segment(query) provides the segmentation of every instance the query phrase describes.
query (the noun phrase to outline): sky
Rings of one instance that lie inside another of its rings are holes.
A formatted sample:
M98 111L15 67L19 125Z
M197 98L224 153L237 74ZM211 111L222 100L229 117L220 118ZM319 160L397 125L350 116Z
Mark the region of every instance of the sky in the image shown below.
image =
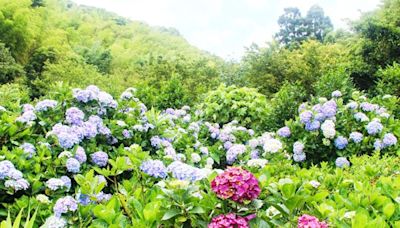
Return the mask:
M263 47L279 29L277 22L285 7L298 7L304 16L312 5L317 4L323 8L326 15L330 17L335 28L347 28L346 19L356 20L361 13L373 10L380 4L380 0L72 0L77 3L102 8L128 18L145 22L150 25L176 28L192 45L227 59L238 59L243 55L245 48L255 43Z

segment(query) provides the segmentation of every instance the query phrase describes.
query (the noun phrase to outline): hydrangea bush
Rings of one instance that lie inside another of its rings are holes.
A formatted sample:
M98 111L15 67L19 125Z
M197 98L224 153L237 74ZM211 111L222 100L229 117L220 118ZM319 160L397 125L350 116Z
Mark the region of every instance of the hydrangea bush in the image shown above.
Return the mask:
M398 204L399 190L398 165L387 166L387 164L399 164L397 156L389 162L390 157L371 157L371 163L364 158L350 157L359 154L370 154L374 151L389 155L396 154L398 133L397 120L380 105L369 103L367 99L356 97L349 104L343 105L338 91L331 100L319 100L320 110L307 105L302 105L299 117L276 132L266 132L245 120L232 118L222 121L214 121L204 117L204 112L186 106L176 109L169 108L161 111L147 108L135 95L135 88L126 89L117 99L93 85L83 89L68 90L63 88L44 99L35 103L22 105L18 111L0 109L0 183L1 195L0 219L9 212L14 219L23 208L38 210L34 226L53 227L78 226L83 227L221 227L312 226L316 224L337 226L354 224L362 217L372 224L395 226L400 215ZM369 182L374 182L371 191L379 196L372 208L353 197L357 196L368 198L370 192L366 190ZM320 168L302 169L296 164L300 162L318 162L324 160L335 161L337 169L322 163ZM358 196L350 193L355 189L359 189ZM376 165L367 165L361 170L360 163ZM350 180L342 184L343 176ZM350 219L342 220L346 212ZM347 199L352 205L344 204ZM365 179L357 180L361 175ZM24 219L30 214L23 214Z

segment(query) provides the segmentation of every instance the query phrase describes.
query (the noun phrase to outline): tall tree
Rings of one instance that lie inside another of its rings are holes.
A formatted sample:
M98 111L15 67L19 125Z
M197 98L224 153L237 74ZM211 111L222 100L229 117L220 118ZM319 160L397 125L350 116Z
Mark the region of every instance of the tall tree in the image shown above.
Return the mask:
M0 83L6 83L10 82L15 78L23 74L22 66L16 63L15 59L12 56L8 48L6 48L4 44L0 42Z
M324 12L322 8L316 5L315 5L310 8L305 17L302 16L300 10L294 7L286 8L284 10L284 14L279 17L278 22L280 30L275 36L280 43L285 46L290 47L297 47L304 41L311 38L323 42L325 37L327 33L331 31L333 28L330 18L324 14Z

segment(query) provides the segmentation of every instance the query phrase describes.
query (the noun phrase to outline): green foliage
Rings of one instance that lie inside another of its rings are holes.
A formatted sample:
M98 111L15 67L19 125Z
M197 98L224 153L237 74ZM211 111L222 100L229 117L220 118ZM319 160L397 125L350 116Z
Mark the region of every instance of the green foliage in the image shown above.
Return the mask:
M354 89L349 73L344 68L340 68L334 71L328 72L322 76L320 78L314 85L315 95L318 97L329 97L331 96L331 92L336 90L341 91L345 99L346 98L350 98L352 93Z
M270 102L267 121L267 129L271 130L275 130L280 127L284 125L286 120L293 119L297 113L297 109L298 105L304 101L307 97L305 90L298 84L293 84L285 83L280 89L273 97Z
M399 97L400 97L400 64L396 63L394 63L394 64L384 69L380 69L377 73L378 81L376 88L376 92L379 94L383 95L387 94L392 95Z
M5 83L11 82L16 78L24 74L24 72L22 68L15 60L11 55L11 54L8 48L6 48L4 44L0 42L0 83L4 84Z
M199 108L202 113L201 115L204 119L222 124L228 123L234 120L238 121L240 125L257 130L261 130L265 128L265 125L269 106L265 97L254 89L248 88L238 88L235 86L226 87L225 85L221 85L214 91L209 92L206 96L203 103L200 104Z
M28 89L20 83L14 83L10 84L6 84L0 85L0 105L10 110L19 110L21 104L27 103L30 99L29 98Z

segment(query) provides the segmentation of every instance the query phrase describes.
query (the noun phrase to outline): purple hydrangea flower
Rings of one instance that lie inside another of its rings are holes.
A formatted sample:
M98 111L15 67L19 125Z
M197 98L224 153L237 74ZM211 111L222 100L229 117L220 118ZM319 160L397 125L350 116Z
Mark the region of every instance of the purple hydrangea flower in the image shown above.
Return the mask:
M355 114L354 113L354 117L357 121L361 122L365 122L370 120L369 119L364 113L359 112Z
M342 94L339 90L335 90L337 91L332 92L331 96L337 98L342 96Z
M73 97L78 101L84 103L86 103L90 101L98 99L97 98L97 96L95 92L90 90L85 90L77 89L73 91Z
M362 141L363 137L362 133L358 132L352 132L349 137L350 137L351 140L356 143L360 143Z
M251 159L258 159L259 157L259 151L255 149L256 150L252 150L250 154Z
M74 156L76 160L78 160L79 163L85 163L87 160L87 156L84 149L82 147L78 146L77 150L76 148L75 156Z
M366 102L362 102L360 105L360 106L363 111L370 112L375 110L380 107L377 106L377 105Z
M78 160L74 158L68 158L66 162L66 165L68 172L74 173L78 173L80 170L80 164Z
M305 129L308 131L314 131L318 130L320 126L320 122L316 121L311 121L313 122L309 122L305 124Z
M313 113L311 111L307 110L302 112L301 111L300 117L300 121L304 124L309 123L311 120L313 116Z
M392 146L396 144L397 144L397 139L392 133L388 133L384 135L382 142L383 142L383 146L386 147Z
M151 176L158 178L166 178L167 176L167 169L161 160L148 160L146 161L145 161L141 164L140 169L145 173Z
M239 144L233 144L228 150L226 154L226 159L228 164L232 164L237 158L239 155L243 154L246 150L246 149L245 145Z
M288 129L290 128L286 126L281 128L277 131L277 133L280 137L284 137L286 138L290 137L291 133L290 129Z
M15 191L26 190L30 187L28 186L30 186L28 181L24 179L20 179L16 180L8 180L4 182L4 186L7 188L11 188L15 190Z
M92 154L91 153L91 157L93 162L94 163L100 167L103 167L107 165L108 161L108 154L104 152L100 151L96 152Z
M179 161L175 161L169 165L167 169L170 173L171 172L173 177L177 179L182 180L196 181L202 179L206 177L206 175L202 170L189 165L181 162Z
M349 103L345 106L348 108L352 110L356 109L358 106L357 102L353 102L355 101Z
M64 182L64 186L68 187L66 188L69 189L71 188L71 179L67 176L61 176L60 179Z
M132 137L130 132L128 130L124 129L122 132L123 137L127 139L131 138Z
M78 209L78 205L76 200L72 197L71 196L67 196L57 200L53 208L54 214L59 217L63 214L64 214L70 211L73 212L77 210Z
M335 162L336 166L340 168L344 168L346 165L347 167L350 166L350 162L344 157L338 157Z
M3 160L5 161L0 161L0 180L2 180L9 176L9 172L15 169L14 165L9 161L7 160Z
M374 120L370 122L369 122L367 126L366 127L367 131L369 135L375 135L379 133L383 130L383 125L378 121Z
M35 109L33 105L29 104L23 104L22 107L22 112L24 113L30 111L34 111L34 109Z
M334 117L336 114L337 109L337 105L335 101L334 100L330 100L326 102L325 102L322 107L322 112L326 118Z
M36 150L34 146L35 145L33 145L30 143L23 143L20 147L24 152L24 153L28 155L28 158L30 158L34 155L36 154Z
M132 98L133 96L133 94L132 93L128 91L124 91L121 95L120 98L123 100L128 100Z
M335 147L340 150L344 149L347 145L348 144L348 140L344 137L342 136L337 137L334 141Z
M297 154L293 154L293 160L296 162L302 162L306 160L306 154L304 153L301 153Z
M46 111L50 109L55 108L57 106L58 102L54 100L44 99L46 100L41 101L36 104L35 109L37 112L41 112Z
M379 150L383 149L383 144L381 140L380 139L376 139L374 143L374 148L375 150Z
M80 125L84 122L83 121L85 114L79 109L75 107L70 107L72 108L67 109L66 114L66 122L73 125Z
M51 179L47 180L45 184L50 190L55 191L59 189L65 188L64 187L68 189L65 183L62 179L56 178L49 178Z
M19 122L24 123L28 123L37 119L37 118L36 114L32 111L27 111L23 113L20 117L16 118L16 121Z
M293 153L296 154L303 154L304 146L304 144L298 141L294 143L293 146Z

